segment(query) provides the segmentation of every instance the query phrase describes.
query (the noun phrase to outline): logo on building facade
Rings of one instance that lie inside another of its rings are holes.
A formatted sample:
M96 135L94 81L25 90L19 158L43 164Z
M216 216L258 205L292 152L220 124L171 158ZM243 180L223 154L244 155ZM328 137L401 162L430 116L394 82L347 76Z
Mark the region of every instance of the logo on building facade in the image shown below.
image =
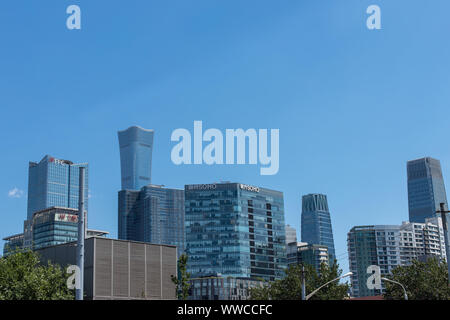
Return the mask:
M260 188L255 186L246 185L244 184L240 184L240 189L248 191L257 192L259 193L260 192Z

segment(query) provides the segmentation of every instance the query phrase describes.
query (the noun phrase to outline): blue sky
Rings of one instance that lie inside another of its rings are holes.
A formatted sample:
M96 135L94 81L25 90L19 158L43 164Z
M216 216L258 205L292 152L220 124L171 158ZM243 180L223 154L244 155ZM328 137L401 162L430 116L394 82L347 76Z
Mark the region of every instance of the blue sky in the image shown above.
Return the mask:
M29 161L38 161L46 154L78 162L90 162L89 227L111 231L111 237L117 237L117 191L121 188L117 131L135 125L155 129L152 183L181 188L186 184L229 180L281 190L285 196L286 222L300 230L301 195L315 192L327 194L333 222L336 252L344 269L348 269L346 235L352 226L370 224L398 224L407 219L406 161L429 155L441 160L445 180L450 176L450 151L448 147L450 87L449 1L323 0L258 0L126 1L8 1L0 3L0 134L0 197L0 238L20 232L26 215L27 170ZM258 166L174 166L170 159L172 130L179 128L193 129L193 120L202 120L205 128L280 128L280 170L276 176L260 176ZM370 31L365 26L367 6L378 3L382 11L382 30ZM66 7L72 4L80 5L82 12L82 31L66 29ZM19 190L16 197L8 195L15 187Z

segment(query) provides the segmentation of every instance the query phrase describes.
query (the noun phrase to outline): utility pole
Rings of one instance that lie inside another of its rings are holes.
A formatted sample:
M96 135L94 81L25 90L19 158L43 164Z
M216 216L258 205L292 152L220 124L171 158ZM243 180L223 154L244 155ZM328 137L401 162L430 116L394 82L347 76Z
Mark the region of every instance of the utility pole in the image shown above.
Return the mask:
M448 282L450 286L450 258L448 232L448 227L447 223L446 214L450 212L445 210L445 203L440 203L440 211L437 211L437 213L440 213L443 226L445 244L446 254L448 269Z
M306 300L306 285L305 268L303 264L302 267L302 287L301 300Z
M77 254L77 265L79 269L79 280L80 288L76 288L76 300L83 300L84 284L84 251L85 229L85 192L84 188L85 184L85 168L80 166L79 171L79 194L78 227L78 231Z

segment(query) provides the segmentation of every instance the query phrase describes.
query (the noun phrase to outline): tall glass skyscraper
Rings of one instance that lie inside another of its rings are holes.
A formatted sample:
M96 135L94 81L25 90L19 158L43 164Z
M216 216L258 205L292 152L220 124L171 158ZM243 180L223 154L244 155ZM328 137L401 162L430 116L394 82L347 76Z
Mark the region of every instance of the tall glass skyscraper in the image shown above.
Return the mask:
M47 154L39 163L31 162L29 164L28 198L27 211L27 219L24 223L24 248L31 248L33 244L33 215L37 212L53 207L78 209L79 191L79 167L85 167L85 207L88 212L88 163L76 164L67 160L57 159Z
M408 194L409 216L410 222L424 223L426 218L431 218L436 216L436 211L440 209L440 203L445 203L445 207L448 208L446 193L440 162L439 160L428 157L410 161L407 162Z
M327 196L323 194L310 194L302 196L301 234L301 241L310 244L316 244L328 246L329 259L330 263L333 263L336 256L333 236L331 219L327 201Z
M133 126L125 130L118 132L120 150L121 172L121 176L122 190L139 190L143 187L151 183L151 171L154 131L141 128L136 126Z
M184 190L163 188L162 186L151 185L147 185L139 191L129 190L123 190L119 192L119 239L139 241L157 244L163 244L176 245L178 249L178 256L184 252L185 243L184 224Z
M215 184L185 185L185 202L186 252L189 256L188 269L192 278L211 276L231 277L253 279L264 279L269 281L282 278L287 264L285 242L285 227L283 194L277 191L236 183L219 183Z
M57 159L47 154L39 163L31 162L29 164L28 198L27 211L27 220L31 220L34 213L52 207L60 207L78 209L79 179L79 167L86 167L85 174L85 204L86 212L88 209L88 163L78 164L74 164L72 161Z

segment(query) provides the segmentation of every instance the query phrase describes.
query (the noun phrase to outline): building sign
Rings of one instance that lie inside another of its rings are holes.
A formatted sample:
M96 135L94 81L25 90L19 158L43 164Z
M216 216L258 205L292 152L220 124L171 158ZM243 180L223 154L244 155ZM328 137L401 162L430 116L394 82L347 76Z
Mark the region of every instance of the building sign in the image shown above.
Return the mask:
M240 189L248 191L256 192L260 192L260 191L259 187L246 185L244 184L240 184Z
M218 187L217 186L216 184L199 184L197 185L188 185L188 190L214 190Z
M56 215L55 213L55 221L64 222L68 222L77 223L78 221L78 215L68 214L57 213Z
M60 165L69 165L73 164L72 162L67 160L63 160L57 159L53 157L50 157L48 161L51 163L54 163Z

